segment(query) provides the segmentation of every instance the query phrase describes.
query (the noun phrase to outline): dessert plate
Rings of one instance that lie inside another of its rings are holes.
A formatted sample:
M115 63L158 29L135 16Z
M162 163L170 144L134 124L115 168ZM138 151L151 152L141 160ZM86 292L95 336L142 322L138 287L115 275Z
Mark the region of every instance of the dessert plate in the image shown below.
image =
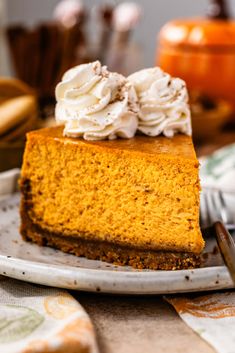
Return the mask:
M160 294L201 291L224 289L233 287L232 281L217 249L215 239L210 237L206 239L207 246L203 256L204 260L204 267L192 270L166 271L136 270L129 267L119 267L103 262L90 260L63 253L57 250L40 246L23 241L19 233L19 194L17 193L0 202L0 274L6 276L34 283L76 290L122 294Z

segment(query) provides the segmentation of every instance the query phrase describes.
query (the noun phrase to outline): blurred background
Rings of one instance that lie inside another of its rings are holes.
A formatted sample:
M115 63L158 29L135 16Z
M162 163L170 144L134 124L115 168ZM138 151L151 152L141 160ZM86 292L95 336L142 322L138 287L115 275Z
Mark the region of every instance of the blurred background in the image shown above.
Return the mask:
M154 62L155 44L156 34L165 23L174 18L178 18L196 16L202 16L206 11L208 4L208 0L139 0L135 1L141 6L144 15L142 18L133 35L136 40L143 45L144 51L144 66L152 66ZM0 0L0 1L5 2L5 6L8 19L8 23L25 22L30 25L43 20L49 20L59 0ZM109 3L102 0L85 0L84 2L87 7L90 8L95 5L106 3ZM232 0L230 5L232 14L235 14L235 1ZM119 3L114 1L111 3Z
M208 0L139 0L135 2L140 5L143 12L142 18L133 34L135 40L142 44L144 51L144 66L152 66L154 63L154 59L156 36L162 26L171 19L176 18L196 16L200 16L204 14L208 5ZM6 4L6 8L8 16L8 23L25 22L30 25L43 20L50 20L56 5L60 0L4 0ZM102 0L85 0L84 3L88 9L95 5L107 3ZM235 1L231 1L231 9L235 14ZM119 3L114 1L110 3Z
M91 0L0 0L0 170L20 165L23 151L26 133L33 129L54 125L54 108L55 104L54 91L64 72L72 66L98 59L111 70L127 75L142 68L158 65L173 76L183 78L187 83L192 114L193 137L197 146L207 145L218 139L223 140L224 134L235 130L235 0L139 0L128 2L123 1Z

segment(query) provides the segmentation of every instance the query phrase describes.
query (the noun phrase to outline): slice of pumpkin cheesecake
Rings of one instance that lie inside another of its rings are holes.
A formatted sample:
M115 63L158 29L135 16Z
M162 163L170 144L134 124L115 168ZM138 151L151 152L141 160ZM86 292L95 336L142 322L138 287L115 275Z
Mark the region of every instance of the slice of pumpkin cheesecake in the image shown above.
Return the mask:
M204 246L199 226L199 190L198 163L190 134L190 127L187 102L183 81L171 78L157 69L146 71L126 79L120 75L108 72L99 62L79 66L67 72L56 90L57 105L56 118L66 126L43 129L28 134L21 179L21 233L25 239L43 245L50 246L75 255L109 262L121 265L129 265L140 269L144 268L165 270L191 268L199 265L199 256Z
M63 137L63 129L58 127L39 130L28 134L21 181L22 200L21 205L21 232L24 238L42 245L48 245L80 256L112 262L122 265L131 265L138 268L165 269L175 269L193 267L197 264L197 256L202 251L204 243L199 228L199 191L198 164L190 136L178 135L170 139L165 137L151 138L144 136L137 136L133 139L95 142Z

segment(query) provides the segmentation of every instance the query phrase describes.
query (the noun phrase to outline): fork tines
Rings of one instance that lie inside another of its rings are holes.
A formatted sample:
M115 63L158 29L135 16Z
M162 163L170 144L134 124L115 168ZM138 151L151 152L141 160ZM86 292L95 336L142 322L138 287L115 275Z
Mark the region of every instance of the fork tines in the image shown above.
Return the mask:
M222 221L225 225L228 230L235 230L235 215L232 214L232 210L228 206L226 200L222 191L215 189L203 189L201 194L200 215L200 220L202 228L207 228L213 224L217 221Z

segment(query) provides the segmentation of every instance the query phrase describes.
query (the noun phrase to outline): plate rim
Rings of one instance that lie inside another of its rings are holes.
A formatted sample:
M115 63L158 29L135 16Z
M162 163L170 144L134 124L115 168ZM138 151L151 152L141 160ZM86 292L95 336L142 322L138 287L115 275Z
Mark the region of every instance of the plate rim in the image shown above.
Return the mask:
M50 264L51 274L48 275L48 264L30 260L21 259L0 254L0 274L9 277L32 283L69 289L76 290L117 294L130 294L139 295L164 294L207 291L214 290L234 288L233 284L226 266L217 266L202 268L171 271L150 271L146 270L128 271L114 271L99 269L91 269L65 265ZM180 281L181 289L176 288L166 290L172 278L176 282ZM165 287L158 288L164 281ZM203 282L198 286L198 281ZM208 277L208 269L211 271ZM152 288L156 283L156 289ZM41 276L45 276L42 281ZM165 280L168 275L168 281ZM100 276L96 276L98 272Z

